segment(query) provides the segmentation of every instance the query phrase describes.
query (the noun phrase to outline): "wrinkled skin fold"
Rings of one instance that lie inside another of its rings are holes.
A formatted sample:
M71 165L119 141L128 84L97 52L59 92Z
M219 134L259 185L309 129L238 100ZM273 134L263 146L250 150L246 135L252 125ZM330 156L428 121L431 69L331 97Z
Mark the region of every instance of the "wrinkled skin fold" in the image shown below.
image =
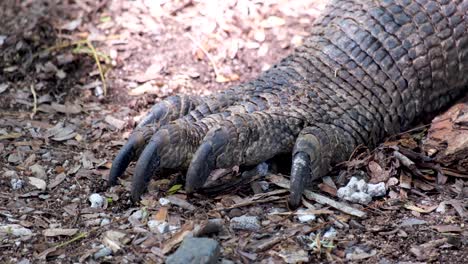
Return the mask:
M109 184L114 186L131 161L137 161L131 192L132 200L138 201L147 188L148 182L161 168L187 169L185 190L189 193L195 192L202 187L212 170L237 165L255 165L279 154L290 153L292 158L290 204L295 207L300 204L302 192L313 180L323 176L336 164L346 159L359 144L373 148L386 136L400 132L420 117L438 111L466 91L468 84L468 0L387 0L381 1L361 0L333 1L315 22L312 32L303 45L256 79L227 89L217 94L200 98L181 95L168 98L154 106L146 118L139 124L115 159L109 177Z

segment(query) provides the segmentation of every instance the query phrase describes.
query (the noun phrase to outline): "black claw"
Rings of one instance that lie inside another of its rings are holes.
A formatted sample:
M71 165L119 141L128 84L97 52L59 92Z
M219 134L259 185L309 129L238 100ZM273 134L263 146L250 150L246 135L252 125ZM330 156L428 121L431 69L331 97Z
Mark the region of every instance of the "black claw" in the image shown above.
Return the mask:
M152 177L160 168L160 158L158 152L158 145L160 145L158 140L151 140L147 145L141 154L137 162L134 175L132 181L131 196L132 202L137 202L140 200L141 196L147 189L148 184Z
M131 161L135 159L140 148L141 148L145 141L142 133L135 133L130 136L128 141L121 149L112 163L112 166L109 174L108 183L109 187L116 185L118 179L125 171Z
M289 200L289 204L292 208L296 208L300 205L303 192L305 188L306 183L306 179L311 178L311 164L309 155L306 153L301 151L294 154L291 172L290 195Z
M203 142L198 149L193 157L187 172L185 189L188 194L192 193L203 186L211 172L216 168L216 160L219 155L223 152L228 141L228 136L227 132L223 129L219 129L213 133L213 136Z

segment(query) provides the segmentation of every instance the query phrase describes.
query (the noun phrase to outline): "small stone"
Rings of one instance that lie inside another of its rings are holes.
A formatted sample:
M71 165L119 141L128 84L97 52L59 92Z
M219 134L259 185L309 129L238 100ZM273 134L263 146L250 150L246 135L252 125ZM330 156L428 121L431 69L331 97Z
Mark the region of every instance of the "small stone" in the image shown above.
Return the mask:
M101 220L100 226L104 226L110 224L111 221L109 220L111 219L105 218Z
M265 181L260 181L258 182L263 191L266 192L269 190L269 183Z
M24 184L24 181L20 179L14 178L13 177L10 181L11 186L13 190L18 190L22 188L23 188Z
M179 264L192 263L209 264L213 264L218 263L218 259L220 254L220 248L219 243L215 240L208 238L202 238L186 237L183 241L181 245L174 254L170 255L166 260L166 264Z
M350 201L355 203L366 204L370 203L372 201L372 197L369 195L363 192L355 192L348 196L346 200Z
M112 250L111 249L107 247L104 247L102 248L94 254L94 259L97 259L108 256L112 254Z
M303 223L307 223L315 220L316 218L317 217L313 214L307 212L307 210L303 209L299 209L298 211L297 209L298 220Z
M17 153L13 153L9 155L8 158L8 162L10 163L14 163L14 164L18 163L22 160L21 156Z
M12 170L7 170L9 171L5 171L3 174L5 178L17 178L18 176L17 172Z
M337 236L337 230L332 227L331 227L323 234L323 238L326 239L331 239Z
M368 186L366 182L362 179L358 181L355 186L356 186L357 191L361 192L365 192L366 194L367 190L367 186Z
M367 187L367 192L370 196L374 197L378 197L383 196L386 194L385 182L381 182L377 184L368 184Z
M347 185L338 189L337 196L342 199L345 200L356 203L364 204L368 204L372 201L372 197L382 196L386 194L385 183L382 182L377 184L367 184L363 179L359 180L355 177L352 177Z
M233 208L235 209L230 210L228 214L229 218L231 218L238 217L243 215L243 211L238 208Z
M104 197L97 193L94 193L90 195L89 199L92 208L102 208L104 204Z
M170 204L170 200L166 198L161 198L160 197L159 202L161 206L165 206Z
M230 223L230 227L234 230L242 230L253 231L255 232L260 230L261 226L261 225L257 217L253 216L242 216L238 217L235 217L231 219Z
M149 220L147 224L151 231L153 232L157 232L161 234L162 234L166 233L170 231L169 225L167 222L155 220Z
M31 263L28 259L25 258L21 260L16 264L30 264Z

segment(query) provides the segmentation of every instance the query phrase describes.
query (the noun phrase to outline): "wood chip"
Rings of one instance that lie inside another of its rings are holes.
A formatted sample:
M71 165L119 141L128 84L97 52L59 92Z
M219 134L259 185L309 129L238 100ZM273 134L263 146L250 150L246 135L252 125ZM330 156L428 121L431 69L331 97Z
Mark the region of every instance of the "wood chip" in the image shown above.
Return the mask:
M180 207L187 210L192 211L196 209L196 207L191 204L187 201L175 195L171 195L171 196L166 197L170 202L170 203Z
M38 189L45 192L47 184L46 183L44 180L34 177L28 177L29 181L29 183Z
M436 226L431 226L431 227L439 232L444 233L454 232L457 233L462 232L463 230L460 226L454 225L434 225Z
M61 113L70 114L78 114L82 111L82 107L80 105L74 104L66 104L64 105L56 103L52 103L51 106L54 110Z
M106 115L104 121L112 126L118 130L122 130L125 127L126 123L127 122L118 119L110 115Z
M64 236L71 236L75 235L78 231L78 229L70 229L54 228L50 228L52 229L47 229L43 230L42 234L47 237Z
M437 209L438 205L428 206L423 207L423 206L420 205L420 207L410 204L406 204L405 203L404 208L420 213L429 213Z
M48 187L50 190L54 188L64 181L66 179L66 175L65 173L61 173L59 174L51 181L49 183Z

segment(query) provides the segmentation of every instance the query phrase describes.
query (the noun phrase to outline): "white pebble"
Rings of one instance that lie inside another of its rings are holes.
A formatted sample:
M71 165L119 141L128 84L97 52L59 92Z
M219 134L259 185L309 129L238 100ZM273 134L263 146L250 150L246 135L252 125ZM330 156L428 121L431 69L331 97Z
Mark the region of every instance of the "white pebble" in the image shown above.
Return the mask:
M162 234L166 233L170 231L170 227L168 223L164 221L153 220L149 220L147 224L151 231L153 232L157 232L161 234Z
M111 221L109 220L111 219L105 218L101 220L100 226L104 226L110 224Z
M373 197L382 196L386 194L385 183L382 182L377 184L367 184L363 179L359 180L355 177L352 177L349 182L346 186L338 189L337 196L340 198L351 202L363 204L367 204L371 202Z
M90 195L89 199L92 208L102 208L104 204L104 197L97 193L94 193Z
M336 229L335 229L332 227L331 227L323 234L323 238L328 239L336 237L337 233Z
M160 197L159 202L161 206L165 206L170 204L170 200L166 198L161 198Z
M313 214L309 213L304 209L299 209L298 211L297 209L298 216L298 220L303 223L307 223L316 219L316 216Z
M385 183L383 182L381 182L377 184L368 184L367 188L367 192L370 196L375 197L384 196L386 193Z
M14 178L12 178L10 182L11 186L13 190L18 190L22 188L23 188L24 184L24 181L20 179Z

